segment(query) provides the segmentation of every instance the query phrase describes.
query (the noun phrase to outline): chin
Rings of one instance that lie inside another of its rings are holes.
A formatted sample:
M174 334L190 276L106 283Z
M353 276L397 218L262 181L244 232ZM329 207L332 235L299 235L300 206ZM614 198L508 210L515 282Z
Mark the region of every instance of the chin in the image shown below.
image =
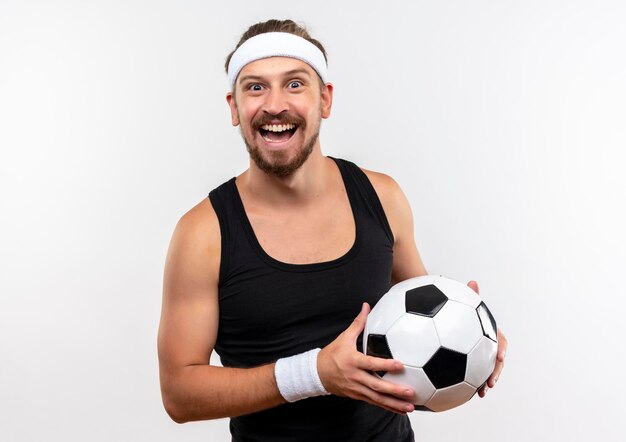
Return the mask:
M257 167L267 174L280 178L285 178L292 175L295 172L306 162L312 152L318 137L318 132L304 146L299 146L295 155L289 155L290 150L278 151L273 151L262 153L257 146L251 147L247 140L244 140L251 159L253 160Z

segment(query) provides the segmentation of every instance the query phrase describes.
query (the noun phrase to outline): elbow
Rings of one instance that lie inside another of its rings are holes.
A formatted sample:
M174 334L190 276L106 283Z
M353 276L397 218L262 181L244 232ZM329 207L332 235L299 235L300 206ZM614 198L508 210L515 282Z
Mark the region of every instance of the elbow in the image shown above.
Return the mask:
M183 424L190 421L179 415L175 414L167 410L166 410L169 416L175 423L179 424Z
M179 424L183 424L190 421L185 414L177 404L170 398L163 396L163 403L165 410L168 415L175 423Z
M180 385L174 376L165 377L162 373L160 383L161 397L163 406L168 416L177 424L182 424L190 421L185 403L183 399L184 395L181 398Z
M163 402L165 410L167 414L174 422L178 424L182 424L194 421L203 420L210 420L222 418L229 416L214 414L208 414L200 416L191 414L190 412L185 411L185 409L171 402L164 400Z

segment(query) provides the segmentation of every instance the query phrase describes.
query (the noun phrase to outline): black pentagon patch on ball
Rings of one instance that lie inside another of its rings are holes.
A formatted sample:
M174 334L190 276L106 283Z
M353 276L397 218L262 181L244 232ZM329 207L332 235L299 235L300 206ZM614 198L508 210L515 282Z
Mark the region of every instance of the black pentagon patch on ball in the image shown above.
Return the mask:
M434 317L447 301L448 299L445 294L438 289L435 285L430 284L412 289L407 291L405 295L405 303L406 311L409 313L430 317Z
M420 411L432 412L434 410L432 410L424 405L418 405L420 406L415 405L414 408L415 410Z
M393 359L386 337L387 336L376 334L368 334L366 353L369 356L388 359ZM378 371L377 373L381 378L387 373L384 371Z
M484 336L488 337L490 339L495 342L497 342L497 327L496 322L493 316L485 304L482 302L476 309L482 328Z
M459 383L463 381L465 376L467 361L467 355L448 349L444 347L440 347L423 368L434 387L438 389L448 387Z

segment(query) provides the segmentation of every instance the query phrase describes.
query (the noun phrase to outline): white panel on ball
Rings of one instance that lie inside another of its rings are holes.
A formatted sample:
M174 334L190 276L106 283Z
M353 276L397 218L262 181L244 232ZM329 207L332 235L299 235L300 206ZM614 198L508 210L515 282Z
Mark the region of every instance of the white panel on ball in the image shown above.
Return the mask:
M469 400L473 396L476 391L476 388L464 382L445 388L436 391L431 398L425 405L428 408L436 412L448 410L457 406Z
M401 361L403 364L415 367L422 367L432 356L440 346L440 342L432 318L425 317L408 313L406 313L391 326L386 335L388 344L394 359Z
M469 287L457 281L445 277L441 277L435 282L435 286L439 288L448 298L475 308L480 304L481 300L480 296Z
M393 286L390 290L396 290L404 292L408 290L427 285L435 283L442 276L436 275L426 275L422 276L411 278L398 283Z
M403 373L395 373L387 372L382 378L386 380L397 384L406 385L412 388L415 392L413 403L416 405L424 405L432 396L436 390L422 369L418 368L405 366Z
M406 312L405 307L405 296L404 291L391 290L383 296L374 307L370 313L367 320L367 329L369 333L379 334L384 335L393 323Z
M442 346L452 350L467 354L473 348L483 335L481 325L477 314L475 310L467 305L455 301L449 300L434 318L435 326Z
M470 384L478 388L486 381L495 368L497 349L497 343L483 336L476 346L471 351L467 357L467 363L465 381Z

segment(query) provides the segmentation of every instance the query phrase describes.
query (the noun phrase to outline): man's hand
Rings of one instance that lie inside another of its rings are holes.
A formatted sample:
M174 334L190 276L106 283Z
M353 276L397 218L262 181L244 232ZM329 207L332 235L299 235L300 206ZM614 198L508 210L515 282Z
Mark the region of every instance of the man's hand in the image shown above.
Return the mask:
M321 350L318 355L317 365L320 378L327 391L338 396L345 396L368 402L399 414L405 414L414 410L414 406L411 402L414 396L414 392L409 386L400 386L381 379L371 373L376 371L399 372L403 370L403 364L396 360L379 358L365 355L356 350L356 341L364 329L370 306L364 302L361 312L347 329L332 342Z
M509 343L499 327L498 330L498 346L495 369L488 379L484 388L483 388L477 392L481 398L485 396L489 388L493 388L498 380L504 365L505 354L508 344ZM472 280L466 284L478 294L479 294L479 288L477 282Z

